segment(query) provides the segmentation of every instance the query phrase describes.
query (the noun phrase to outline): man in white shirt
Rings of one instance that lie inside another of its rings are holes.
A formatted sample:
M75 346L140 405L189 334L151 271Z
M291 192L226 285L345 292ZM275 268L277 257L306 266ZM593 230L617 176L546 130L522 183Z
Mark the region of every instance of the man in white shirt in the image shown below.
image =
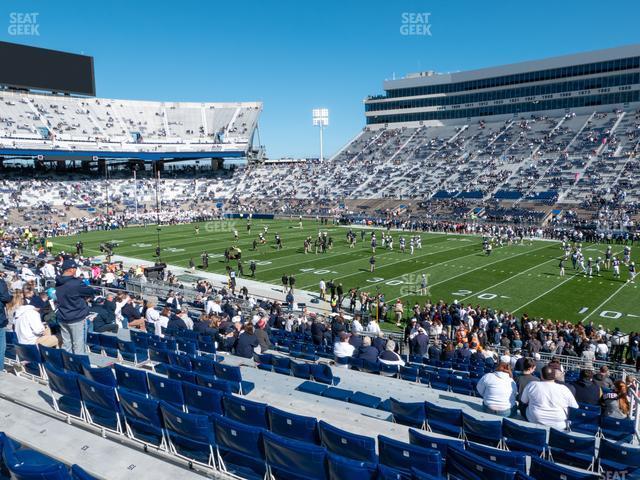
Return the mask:
M355 350L354 346L349 343L349 335L343 331L340 335L340 340L334 344L334 356L338 358L350 357L353 356L354 350Z
M528 404L526 415L529 422L538 423L542 425L556 428L562 430L566 429L566 425L569 407L578 408L578 405L571 391L564 385L555 383L556 374L554 369L548 366L544 366L541 372L541 382L530 382L522 393L520 401L525 404Z
M223 312L222 311L220 303L220 300L217 296L214 300L214 298L210 298L206 303L206 308L205 310L207 314L214 314L219 315Z

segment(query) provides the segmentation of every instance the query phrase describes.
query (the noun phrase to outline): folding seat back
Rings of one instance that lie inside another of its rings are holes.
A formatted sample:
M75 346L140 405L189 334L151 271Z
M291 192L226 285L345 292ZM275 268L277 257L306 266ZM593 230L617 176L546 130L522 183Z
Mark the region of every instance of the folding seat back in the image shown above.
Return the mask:
M64 369L64 364L62 354L62 349L47 347L43 345L39 345L40 354L43 362L48 363L58 369Z
M125 420L128 436L143 443L158 446L164 445L163 423L159 406L159 401L133 391L125 389L118 389L120 407Z
M384 436L378 435L379 463L401 471L409 475L411 474L411 469L415 468L421 472L433 475L437 477L442 475L442 462L439 451L425 448L395 440Z
M5 358L13 362L15 361L17 357L16 350L16 346L18 342L17 336L15 332L7 330L5 330L6 347L5 354Z
M348 432L335 427L322 420L318 422L321 444L330 452L347 457L354 460L371 463L377 463L378 459L376 452L376 443L374 438Z
M288 375L290 374L290 361L289 357L273 356L272 361L273 371L281 374Z
M336 366L342 367L345 368L349 368L349 362L350 356L336 356L334 359Z
M191 359L189 355L180 353L172 352L167 352L167 356L169 361L169 365L187 370L192 370L192 364Z
M200 352L215 354L217 351L216 344L212 341L200 341L202 340L198 341L198 348Z
M240 367L236 366L225 365L220 363L216 362L214 368L215 376L222 379L229 381L236 382L242 382L242 377Z
M69 480L68 470L66 465L45 455L35 451L25 449L17 450L12 441L5 441L3 447L2 455L4 459L4 464L9 471L12 479L17 480Z
M567 433L553 428L549 429L549 456L554 462L569 465L580 468L590 468L594 465L595 458L596 437L586 436Z
M70 353L66 351L62 350L61 354L62 356L65 370L71 371L79 374L83 374L83 367L91 367L90 361L88 355L83 355Z
M131 330L131 339L136 345L139 349L148 349L149 347L149 336L147 335L142 334L142 332L138 332L134 330Z
M179 351L185 354L194 356L197 355L197 340L189 340L177 339L177 346Z
M16 344L15 349L18 359L28 374L39 377L43 376L42 366L43 360L37 345L33 344Z
M291 372L294 377L300 378L308 380L311 376L309 364L305 363L302 363L291 361L290 366Z
M52 394L54 410L79 418L83 418L80 390L78 384L78 374L57 369L49 365L44 366L49 383L49 387L52 392L58 394L59 398Z
M335 399L336 400L348 402L354 394L354 392L350 390L335 387L331 386L322 392L322 396L329 398Z
M515 469L501 466L475 454L464 450L455 446L448 447L447 472L451 477L458 479L491 480L514 480L517 472Z
M258 427L267 429L268 425L266 415L266 404L261 403L234 396L227 395L223 397L223 404L225 416L233 420Z
M411 444L419 446L419 447L431 449L440 451L441 458L446 464L447 451L450 446L456 446L459 448L464 448L464 441L445 437L438 437L411 429L409 429L409 440Z
M149 392L147 377L147 373L145 371L127 367L115 363L114 368L116 376L118 387L122 389L125 389L147 395Z
M376 361L376 362L369 361L363 359L363 363L361 369L363 371L367 373L375 374L379 374L380 372L380 363Z
M480 420L464 412L463 413L463 428L464 436L466 440L494 447L500 447L502 443L502 420Z
M570 430L576 432L592 435L594 435L598 432L600 420L600 413L577 408L569 407L569 413L568 417Z
M399 375L399 366L397 365L389 365L381 362L379 365L380 376L381 375L389 377L398 377Z
M120 419L118 398L114 387L101 384L88 379L82 376L78 376L78 382L88 421L93 424L119 433L123 432Z
M170 379L179 381L183 382L196 383L196 374L193 372L179 367L171 366L167 366L167 375Z
M462 410L443 407L437 405L429 402L425 402L427 425L429 430L456 438L461 435L462 423Z
M445 391L449 390L451 376L447 373L438 373L430 376L430 384L432 388Z
M269 422L270 431L278 435L297 440L317 444L319 443L319 439L317 421L315 418L289 413L268 405L267 410L267 415Z
M169 352L167 349L150 346L148 350L149 354L149 359L154 362L162 364L169 364Z
M148 360L148 353L146 349L141 349L135 344L137 343L131 341L129 342L118 339L118 348L120 355L124 361L132 362L137 365Z
M303 478L309 480L323 480L327 479L326 462L326 451L323 447L290 439L266 431L263 433L265 458L269 473L277 480L282 480Z
M401 366L399 374L402 379L413 382L418 382L419 369L417 367L407 366Z
M118 358L118 342L119 340L117 336L108 334L100 334L99 337L101 346L106 355L113 358Z
M354 460L336 454L329 451L327 455L329 477L333 480L374 480L378 477L377 472L377 464Z
M179 409L175 408L167 402L161 401L160 408L171 451L175 454L179 456L204 465L211 466L214 464L214 457L213 450L215 443L215 437L213 427L208 416L195 414L186 413Z
M253 478L257 476L261 478L265 476L264 448L262 435L263 429L241 423L219 415L213 415L213 419L216 443L216 450L219 462L224 470L242 478ZM247 469L249 469L248 475L244 475Z
M574 480L597 480L602 477L597 473L584 471L580 471L568 468L540 458L532 457L529 473L530 476L536 479L551 479Z
M222 415L223 413L222 398L224 394L221 391L187 382L182 383L183 389L185 404L189 413L194 413L208 415L215 413Z
M380 405L383 400L379 397L373 395L367 394L363 392L358 391L349 396L348 402L367 407L377 409Z
M607 479L613 477L613 472L617 473L624 478L634 478L640 471L640 447L617 443L606 439L601 439L600 441L598 454L599 464L604 471Z
M87 378L95 382L108 386L112 387L116 387L117 383L116 378L111 367L88 367L83 366L83 375Z
M168 403L179 409L183 409L184 405L184 397L182 389L182 383L179 381L153 374L148 374L149 388L149 394L153 397L157 399Z
M541 456L545 454L547 447L547 431L543 429L530 427L512 421L508 419L503 419L502 426L503 441L508 450L524 452Z
M262 370L268 371L272 371L273 367L272 363L273 355L268 353L260 354L254 353L253 357L257 367Z
M218 390L224 393L233 394L233 389L231 383L225 380L217 379L214 377L200 374L196 374L196 384L202 386L216 390Z
M377 480L413 480L413 468L411 475L407 474L407 473L387 466L382 464L378 464L377 469Z
M323 383L331 385L337 385L339 379L333 375L331 368L327 365L321 364L310 364L311 371L311 375L314 381Z
M631 419L620 419L606 416L602 416L601 421L601 433L606 439L610 440L627 442L631 442L635 432L635 420Z
M361 370L363 365L363 360L358 358L352 357L347 357L348 359L348 363L351 369L356 370Z
M198 356L191 359L192 369L195 373L198 373L211 376L215 375L215 366L216 362L212 359L207 357L202 356Z
M473 383L469 378L462 378L455 376L451 376L451 391L455 393L466 395L475 396L475 391Z
M390 401L392 414L394 422L418 428L423 429L425 425L426 415L424 402L402 402L392 397L391 396Z
M526 460L527 454L522 452L510 452L471 442L467 444L466 451L472 453L504 467L514 468L522 473L526 473Z

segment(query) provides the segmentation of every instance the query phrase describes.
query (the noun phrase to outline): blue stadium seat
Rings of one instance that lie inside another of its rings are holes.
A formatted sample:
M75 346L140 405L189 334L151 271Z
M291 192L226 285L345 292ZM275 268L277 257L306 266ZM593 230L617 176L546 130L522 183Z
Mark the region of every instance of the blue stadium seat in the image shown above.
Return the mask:
M52 393L52 397L54 409L61 413L84 420L84 415L82 407L80 390L78 384L78 375L73 372L66 372L45 364L46 375L49 381L48 385ZM54 393L60 395L57 399Z
M133 391L125 389L118 389L120 407L125 421L127 436L146 445L151 445L159 448L163 450L166 448L162 419L159 407L159 401Z
M277 480L305 479L310 480L326 480L327 476L326 465L326 448L290 439L266 431L263 433L265 458L269 474Z
M362 365L360 368L360 370L366 373L375 374L379 374L380 372L381 364L378 362L373 362L366 360L362 359Z
M15 347L18 342L17 334L14 332L7 329L5 330L6 348L5 355L5 359L9 360L11 363L15 362L17 358Z
M351 433L337 428L321 420L318 423L319 434L321 443L328 451L354 460L371 463L377 463L378 460L376 452L376 446L374 438Z
M301 378L307 380L311 379L311 374L309 364L291 361L290 365L291 373L294 377Z
M502 420L480 420L464 412L463 413L463 430L464 438L468 441L490 446L500 448L502 444Z
M335 377L331 369L328 365L320 364L311 364L310 367L311 371L311 375L314 381L331 385L338 385L340 380L339 377Z
M531 462L529 474L532 477L536 479L553 480L557 479L566 480L598 480L601 478L598 473L576 470L561 466L549 461L535 457L531 457Z
M318 427L316 418L298 415L286 412L271 406L267 406L267 416L269 421L270 431L278 435L296 440L319 444L319 440Z
M266 404L249 400L239 397L227 395L223 397L223 404L225 416L231 419L250 425L266 429L268 429L268 425L266 415Z
M624 478L636 478L640 472L640 447L617 443L606 439L601 439L598 452L598 462L600 467L606 476L606 478L613 478L615 473Z
M119 433L123 433L118 400L115 388L111 386L107 386L88 379L82 376L78 376L78 382L87 420L91 424Z
M508 419L503 419L502 424L502 432L504 445L510 450L524 452L540 456L544 456L547 448L547 431L540 428L529 427L512 421Z
M447 451L450 446L456 446L462 449L464 448L464 441L446 437L438 437L414 430L415 429L409 429L409 440L411 444L424 448L438 450L444 463L446 463Z
M149 394L156 399L166 402L179 409L184 411L184 397L181 382L150 373L147 378L149 383Z
M348 401L351 403L371 408L377 409L379 406L382 400L381 398L376 396L364 393L364 392L357 391L352 395L351 395Z
M62 356L65 370L76 373L81 374L83 373L83 367L89 367L91 366L89 357L86 355L75 354L62 350L61 354Z
M593 468L595 457L596 438L592 436L577 435L568 433L552 428L549 431L549 458L555 462L586 469Z
M331 398L336 400L348 402L350 398L354 395L353 391L331 386L323 391L322 394L323 397Z
M515 469L526 474L526 460L527 454L523 452L511 452L498 449L475 443L469 442L466 447L466 452L472 453L501 466Z
M400 373L399 365L389 365L384 363L380 363L379 365L379 369L380 375L384 376L391 377L399 378L399 371Z
M217 462L222 470L242 478L260 480L264 478L266 471L264 457L264 449L261 428L250 426L219 415L212 415L215 433Z
M345 368L349 368L350 360L351 356L344 356L340 357L336 356L335 358L334 356L335 365L339 367Z
M306 393L317 395L321 395L327 388L329 388L326 384L322 384L311 381L306 381L297 386L296 390Z
M440 480L444 478L445 477L437 477L420 471L414 468L413 467L412 472L411 480Z
M184 369L179 367L171 366L167 366L167 375L170 379L182 382L186 382L196 384L196 374L192 371Z
M504 467L477 455L454 446L450 446L447 451L448 455L447 462L447 472L451 478L462 480L466 480L470 479L477 480L514 480L516 475L516 470L512 468Z
M47 347L43 345L39 345L39 349L41 354L42 361L51 365L58 369L64 369L64 364L62 356L62 349Z
M142 394L146 396L149 392L147 377L147 373L145 371L127 367L115 363L114 368L119 389L125 389Z
M378 476L377 468L377 464L350 459L331 452L327 453L329 479L334 480L376 480Z
M600 413L577 408L569 407L569 413L568 417L569 423L569 427L571 431L590 435L594 435L599 431Z
M451 391L458 394L473 396L476 396L476 391L474 387L474 382L468 378L462 378L455 376L451 376Z
M128 342L120 339L118 339L117 343L119 352L122 360L133 363L137 366L145 362L149 359L147 350L139 348L137 344L132 341Z
M118 337L114 335L104 334L99 334L100 345L104 353L108 356L114 358L118 358Z
M451 378L451 375L447 373L438 373L436 374L431 374L429 383L432 388L445 391L449 390Z
M165 402L159 402L169 448L174 454L193 462L212 467L215 466L214 448L215 444L215 437L213 427L208 416L186 413Z
M378 434L379 463L403 472L409 476L413 467L424 473L438 477L442 475L442 462L439 450L428 449L402 442Z
M71 472L71 478L74 480L98 480L97 477L92 476L79 466L75 464L71 467L70 474Z
M222 415L223 411L222 400L224 393L219 390L213 389L187 382L182 383L185 405L188 413L193 413L205 415L209 415L214 413Z
M245 395L251 392L255 386L253 383L242 380L240 367L227 365L216 362L214 368L216 378L225 380L231 383L234 393L238 393L241 395Z
M290 375L290 358L281 356L272 356L272 362L273 370L274 372L286 375Z
M70 476L66 465L34 450L24 449L17 450L13 441L4 441L2 454L5 466L9 471L13 480L70 480Z
M349 367L354 370L359 371L362 369L363 364L363 360L355 357L347 357L348 359Z
M195 373L204 374L204 375L213 376L215 375L215 366L216 362L213 359L201 356L191 359L192 369Z
M434 432L454 437L455 438L461 437L462 433L462 410L450 408L442 407L429 402L425 402L427 425L427 429Z
M402 402L392 397L390 399L392 417L394 422L421 429L425 428L426 415L424 402Z
M603 437L609 440L627 442L631 442L635 433L635 421L632 419L619 419L607 416L602 416L600 424L601 428L600 432Z
M87 378L95 382L108 386L113 387L117 387L117 381L112 368L110 367L88 367L83 366L83 375Z
M401 366L399 374L401 379L413 382L417 382L419 374L419 368L411 366Z
M258 369L268 371L272 371L273 367L272 362L273 355L268 353L262 354L254 354L254 360Z
M37 345L33 344L15 344L15 350L18 360L24 369L24 373L28 374L28 376L33 377L44 378L45 374L43 368L43 359Z
M405 472L380 464L378 464L377 480L413 480L413 469L410 475Z
M167 355L169 361L169 365L191 371L193 368L190 356L186 354L169 351Z

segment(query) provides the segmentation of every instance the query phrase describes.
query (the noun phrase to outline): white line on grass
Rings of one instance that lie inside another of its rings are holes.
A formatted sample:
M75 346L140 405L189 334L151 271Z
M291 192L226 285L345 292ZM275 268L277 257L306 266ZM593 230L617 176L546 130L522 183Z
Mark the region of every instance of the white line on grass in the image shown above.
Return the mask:
M514 313L518 311L532 303L545 296L549 293L555 290L564 284L570 281L575 278L580 274L576 273L575 273L567 279L561 282L550 289L544 292L538 296L526 303L517 308L510 313Z
M626 282L621 286L612 294L604 301L583 319L583 321L585 321L589 318L596 312L599 310L607 303L616 295L626 286L628 285L628 282Z

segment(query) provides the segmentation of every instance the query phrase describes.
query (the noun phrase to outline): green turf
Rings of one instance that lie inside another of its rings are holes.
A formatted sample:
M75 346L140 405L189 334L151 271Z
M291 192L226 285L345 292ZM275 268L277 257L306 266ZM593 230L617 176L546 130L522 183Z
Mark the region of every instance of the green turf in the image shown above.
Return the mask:
M214 221L200 224L200 233L196 236L193 225L163 226L161 232L162 260L171 265L187 266L191 257L200 266L200 254L206 249L211 256L208 272L225 273L225 263L222 255L226 247L233 245L233 228L237 229L246 273L250 259L258 262L256 280L279 285L282 274L295 274L298 288L316 291L320 279L341 281L346 291L353 286L373 293L378 289L385 294L389 303L399 296L412 305L415 301L434 300L457 301L533 316L572 321L585 320L630 331L640 329L640 303L638 285L625 282L628 277L626 265L621 266L622 280L613 280L611 272L605 271L601 277L589 278L575 274L567 261L567 276L559 277L558 260L562 253L559 243L540 241L495 248L489 257L482 254L480 237L421 233L423 248L412 255L399 253L399 232L394 232L394 252L389 252L378 246L376 272L369 273L370 241L360 242L359 230L355 229L359 239L355 249L349 249L346 240L347 228L332 225L322 226L313 221L305 221L301 231L297 221L278 220L274 221L254 220L251 233L246 231L246 221ZM82 237L86 254L99 254L98 247L101 242L112 240L121 242L114 254L153 261L156 238L156 226L144 228L91 232L81 235L54 239L55 248L75 252L74 243ZM303 240L308 234L315 238L319 229L327 230L334 240L334 250L324 254L303 254ZM269 226L268 244L251 251L251 244L265 224ZM605 245L584 245L585 256L604 256ZM429 291L427 296L417 296L422 272L428 275ZM273 238L277 231L283 239L283 250L276 250ZM638 247L632 249L634 260L638 262ZM622 252L622 245L613 245L614 253Z

